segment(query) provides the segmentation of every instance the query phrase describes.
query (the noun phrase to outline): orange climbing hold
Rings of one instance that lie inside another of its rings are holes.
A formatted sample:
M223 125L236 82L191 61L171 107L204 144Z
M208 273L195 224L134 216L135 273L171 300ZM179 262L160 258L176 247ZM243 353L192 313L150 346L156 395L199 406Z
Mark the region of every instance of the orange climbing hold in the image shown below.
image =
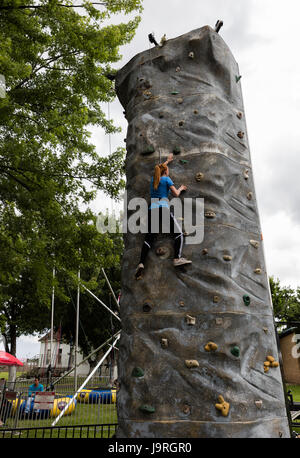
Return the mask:
M209 352L212 351L216 351L218 347L218 345L216 343L212 342L208 342L204 347L205 351Z

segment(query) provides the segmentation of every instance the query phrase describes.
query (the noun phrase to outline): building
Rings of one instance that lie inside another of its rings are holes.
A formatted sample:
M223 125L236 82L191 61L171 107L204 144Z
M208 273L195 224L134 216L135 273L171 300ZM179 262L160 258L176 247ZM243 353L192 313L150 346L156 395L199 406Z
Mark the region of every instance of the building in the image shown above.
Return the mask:
M279 335L280 343L280 347L282 356L283 364L283 373L285 382L291 384L300 384L300 330L294 327L285 330Z

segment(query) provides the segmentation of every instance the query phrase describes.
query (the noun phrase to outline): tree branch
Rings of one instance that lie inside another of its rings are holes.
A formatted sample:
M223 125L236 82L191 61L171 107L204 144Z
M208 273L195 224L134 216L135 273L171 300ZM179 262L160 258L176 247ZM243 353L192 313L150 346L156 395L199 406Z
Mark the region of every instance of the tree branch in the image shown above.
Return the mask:
M47 7L49 5L25 5L15 6L12 5L8 6L0 6L0 10L4 10L23 9L34 9ZM80 8L85 7L87 6L83 4L81 5L72 5L58 4L55 6L59 6L69 8ZM106 3L104 2L91 2L91 4L96 5L106 6Z

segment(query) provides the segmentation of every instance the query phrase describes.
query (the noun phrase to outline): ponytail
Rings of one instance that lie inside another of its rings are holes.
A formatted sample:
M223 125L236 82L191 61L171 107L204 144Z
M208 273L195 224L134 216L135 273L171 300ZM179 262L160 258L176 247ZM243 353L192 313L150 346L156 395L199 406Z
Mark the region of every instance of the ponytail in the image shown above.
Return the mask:
M154 190L157 190L160 180L162 174L167 170L167 166L163 163L156 165L154 170L153 185Z

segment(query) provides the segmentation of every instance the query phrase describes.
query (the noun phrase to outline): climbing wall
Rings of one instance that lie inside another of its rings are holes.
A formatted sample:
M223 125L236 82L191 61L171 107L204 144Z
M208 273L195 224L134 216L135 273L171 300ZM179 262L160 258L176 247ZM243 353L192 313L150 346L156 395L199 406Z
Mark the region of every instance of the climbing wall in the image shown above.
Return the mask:
M122 290L121 309L122 329L119 356L118 428L117 437L159 437L163 438L218 437L290 437L273 320L252 171L238 66L223 39L211 27L205 26L138 54L117 73L116 89L128 122L126 167L128 200L134 197L149 197L149 185L155 164L174 152L174 160L170 165L170 175L177 187L184 183L189 187L184 196L191 198L204 197L204 241L199 245L185 245L183 255L193 261L191 265L174 269L172 264L173 248L172 241L165 237L158 238L155 246L148 256L143 279L136 281L134 276L143 240L142 234L126 234L122 273Z

